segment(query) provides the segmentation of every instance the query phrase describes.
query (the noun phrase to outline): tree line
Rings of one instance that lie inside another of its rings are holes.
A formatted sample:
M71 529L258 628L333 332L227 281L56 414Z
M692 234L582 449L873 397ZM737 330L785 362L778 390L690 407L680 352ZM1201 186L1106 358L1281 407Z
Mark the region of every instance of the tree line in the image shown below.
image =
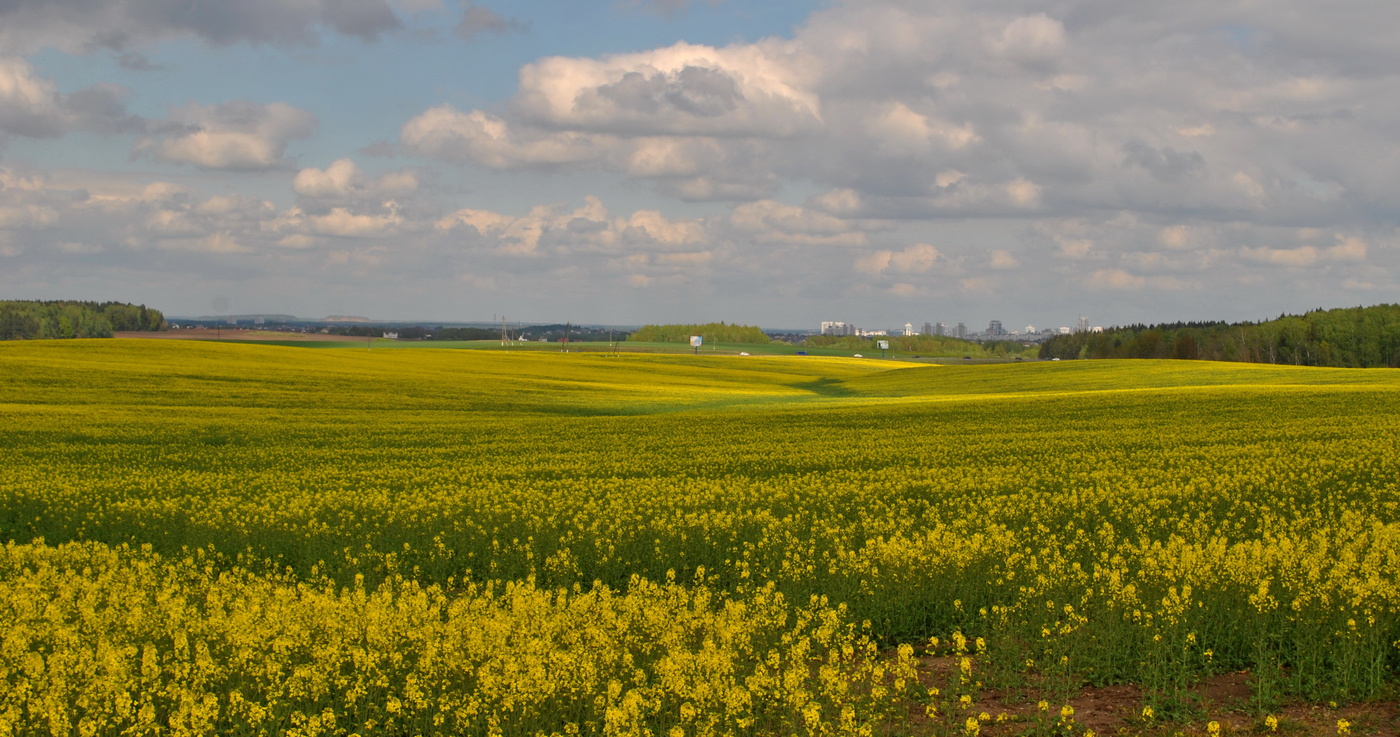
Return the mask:
M878 350L877 340L888 340L891 351L932 356L957 356L964 355L977 358L1005 358L1028 355L1027 349L1018 341L988 341L982 344L949 336L916 334L907 336L899 335L876 338L857 336L811 335L806 340L805 345L815 347L832 347L847 350Z
M162 312L142 305L114 302L69 301L0 301L0 340L108 338L121 331L153 331L166 329L166 323Z
M1056 336L1042 344L1039 356L1044 359L1103 358L1162 358L1228 361L1334 367L1400 367L1400 304L1383 304L1374 306L1311 311L1302 315L1282 315L1277 319L1260 322L1187 322L1115 327L1099 333L1078 333Z
M758 326L738 325L731 325L724 322L719 323L647 325L626 336L628 341L688 343L691 336L700 335L707 342L758 344L766 344L772 341Z

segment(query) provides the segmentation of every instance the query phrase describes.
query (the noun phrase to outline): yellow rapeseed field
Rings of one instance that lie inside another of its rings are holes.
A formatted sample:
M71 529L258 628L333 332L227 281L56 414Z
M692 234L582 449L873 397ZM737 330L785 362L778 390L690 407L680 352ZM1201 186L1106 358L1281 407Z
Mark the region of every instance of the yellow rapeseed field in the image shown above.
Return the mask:
M1145 720L1181 712L1190 685L1212 674L1248 669L1259 709L1292 695L1338 701L1371 697L1396 684L1400 651L1400 373L1183 362L1071 362L939 367L854 359L347 350L112 340L0 344L0 671L0 734L719 735L975 734L996 720L977 706L982 689L1021 689L1053 699L1085 684L1138 683L1146 694ZM1045 702L1034 728L1076 735L1073 709ZM926 655L953 665L934 684Z

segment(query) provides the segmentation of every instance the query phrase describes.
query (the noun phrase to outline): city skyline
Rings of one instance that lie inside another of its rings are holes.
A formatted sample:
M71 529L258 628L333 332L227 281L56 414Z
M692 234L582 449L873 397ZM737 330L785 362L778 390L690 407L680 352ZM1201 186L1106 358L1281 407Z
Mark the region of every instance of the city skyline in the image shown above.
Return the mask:
M1281 313L1396 301L1400 278L1400 51L1388 32L1400 23L1400 5L1372 0L1337 6L1284 0L1266 7L1240 0L1153 7L1085 0L911 3L904 0L549 1L365 0L209 4L56 1L0 6L0 298L143 301L176 316L223 313L360 314L383 320L482 320L501 312L531 323L567 319L604 324L728 321L792 327L826 316L887 327L949 315L979 330L991 320L1060 323L1081 313L1107 316L1095 324L1269 319Z

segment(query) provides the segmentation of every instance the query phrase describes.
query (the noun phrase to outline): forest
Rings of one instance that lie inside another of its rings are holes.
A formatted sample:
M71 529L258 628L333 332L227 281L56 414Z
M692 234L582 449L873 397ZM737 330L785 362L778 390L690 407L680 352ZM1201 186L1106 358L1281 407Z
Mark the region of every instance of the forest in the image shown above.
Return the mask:
M162 312L144 306L116 302L58 301L0 301L0 340L108 338L121 331L155 331L165 329L166 323Z
M1108 358L1169 358L1353 368L1400 367L1400 304L1383 304L1374 306L1311 311L1302 315L1282 315L1276 319L1257 323L1193 322L1116 327L1097 333L1085 332L1056 336L1042 344L1039 355L1041 359Z

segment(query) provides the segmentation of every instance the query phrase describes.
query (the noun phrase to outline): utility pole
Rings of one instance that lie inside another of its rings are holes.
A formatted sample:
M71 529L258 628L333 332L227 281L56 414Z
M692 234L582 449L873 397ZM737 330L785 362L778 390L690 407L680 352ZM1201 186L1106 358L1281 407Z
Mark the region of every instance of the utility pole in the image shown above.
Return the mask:
M569 352L569 347L571 332L571 322L566 322L566 331L564 341L564 352Z

